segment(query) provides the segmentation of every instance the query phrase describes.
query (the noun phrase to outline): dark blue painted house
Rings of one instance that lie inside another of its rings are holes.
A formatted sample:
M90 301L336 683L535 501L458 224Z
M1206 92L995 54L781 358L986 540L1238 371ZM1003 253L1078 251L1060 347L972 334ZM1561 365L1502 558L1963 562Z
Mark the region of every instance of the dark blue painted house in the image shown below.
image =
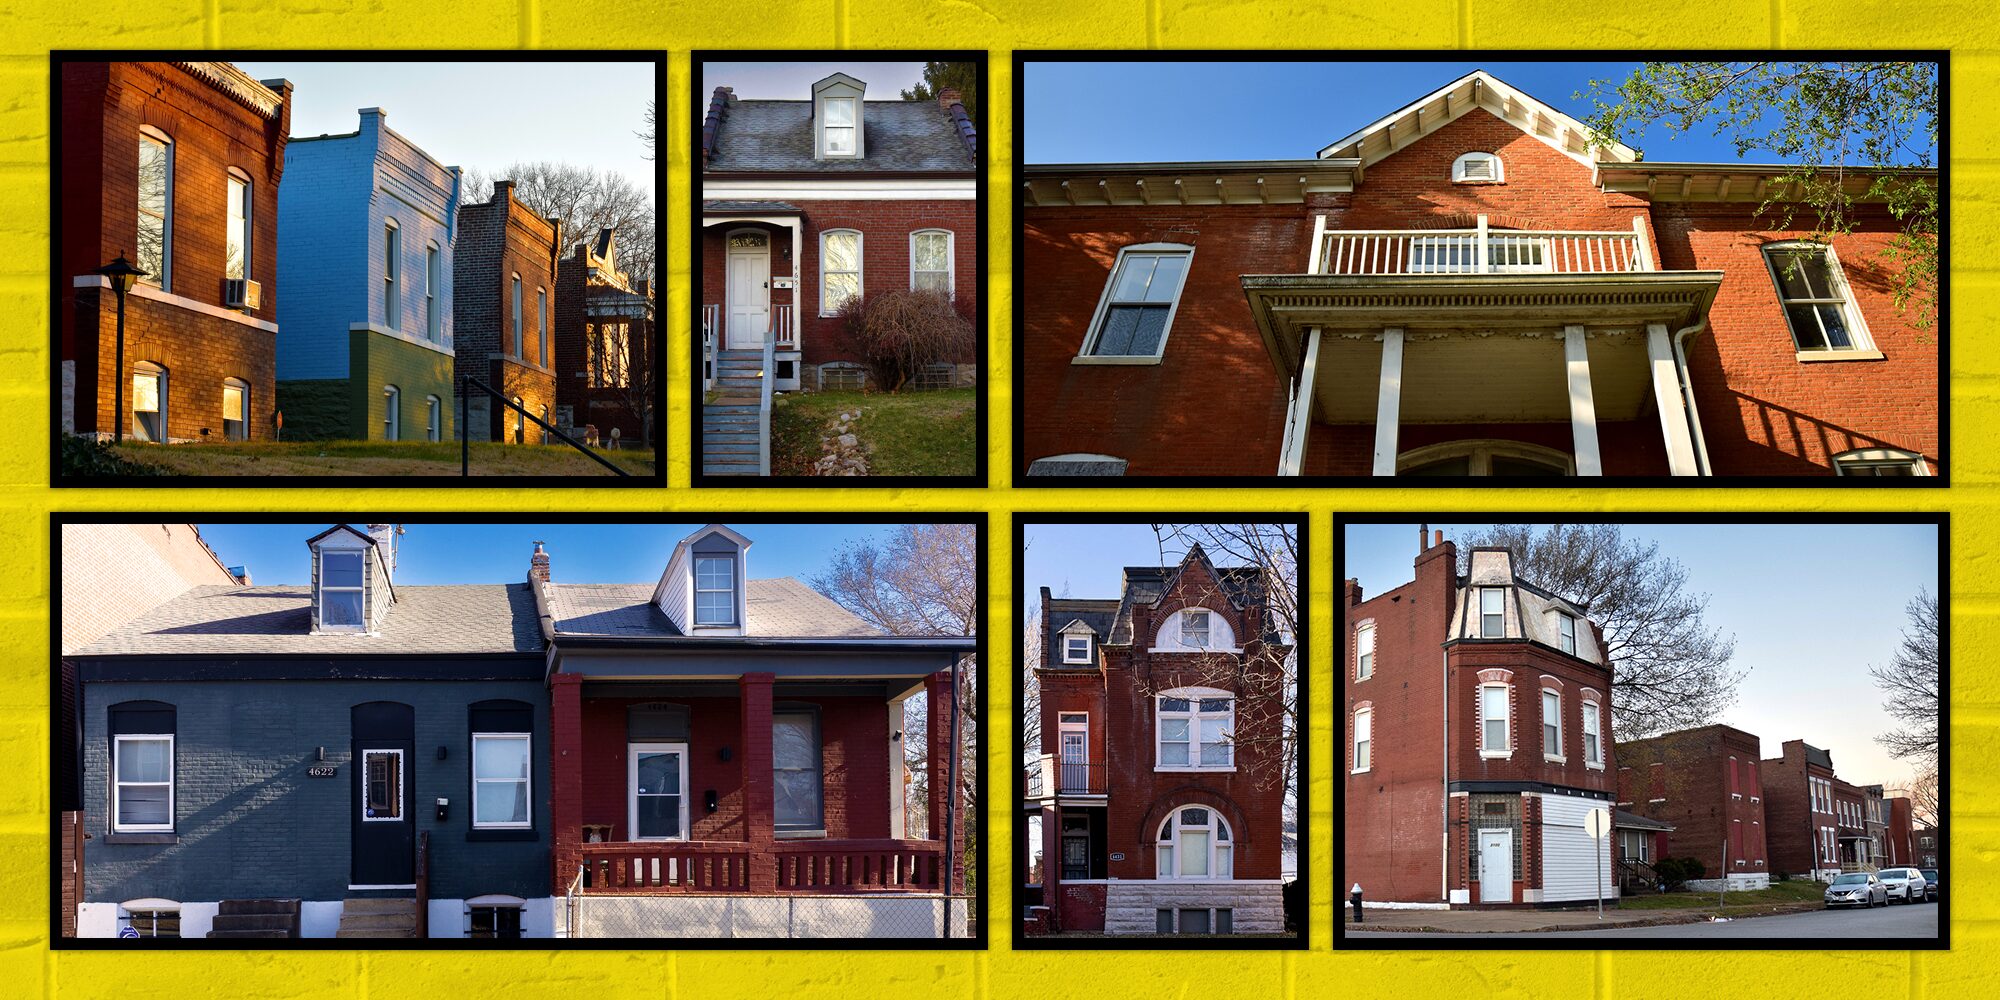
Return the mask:
M544 677L547 649L534 584L405 586L395 582L397 530L388 525L338 525L304 542L313 550L311 586L198 586L71 655L78 679L87 864L77 934L88 938L118 935L372 937L552 936L556 924L550 882L549 696Z

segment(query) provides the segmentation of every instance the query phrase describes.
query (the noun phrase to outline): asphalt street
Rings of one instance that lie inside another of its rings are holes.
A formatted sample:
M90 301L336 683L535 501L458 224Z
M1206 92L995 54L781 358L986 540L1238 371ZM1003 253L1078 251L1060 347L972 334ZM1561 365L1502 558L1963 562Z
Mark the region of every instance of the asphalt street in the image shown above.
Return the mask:
M1919 903L1860 910L1826 910L1707 923L1569 931L1467 934L1398 932L1346 932L1349 940L1395 940L1415 938L1521 938L1554 939L1608 938L1720 939L1779 938L1820 939L1935 939L1939 933L1940 905Z

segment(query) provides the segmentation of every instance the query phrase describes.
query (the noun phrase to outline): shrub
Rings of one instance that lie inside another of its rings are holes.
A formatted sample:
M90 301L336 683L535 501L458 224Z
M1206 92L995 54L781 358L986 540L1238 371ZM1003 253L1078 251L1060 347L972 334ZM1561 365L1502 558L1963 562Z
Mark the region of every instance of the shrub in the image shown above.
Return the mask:
M131 461L117 454L109 442L101 442L80 436L66 435L61 440L60 462L62 475L66 477L91 478L108 477L157 477L168 474L157 467Z
M975 346L973 324L947 295L934 291L889 291L872 293L847 301L840 314L877 384L895 392L926 367L967 357Z
M1655 862L1654 867L1659 876L1666 891L1684 891L1688 881L1702 879L1705 875L1705 866L1697 859L1690 857L1664 857Z

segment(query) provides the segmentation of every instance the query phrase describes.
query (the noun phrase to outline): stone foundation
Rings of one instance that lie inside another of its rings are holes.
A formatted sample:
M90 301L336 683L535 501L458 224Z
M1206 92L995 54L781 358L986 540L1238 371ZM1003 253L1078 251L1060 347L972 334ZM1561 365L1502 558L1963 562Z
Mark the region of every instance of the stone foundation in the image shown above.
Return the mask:
M1274 882L1113 881L1107 883L1105 931L1111 934L1156 934L1158 908L1228 908L1232 910L1232 933L1282 933L1284 929L1282 886Z

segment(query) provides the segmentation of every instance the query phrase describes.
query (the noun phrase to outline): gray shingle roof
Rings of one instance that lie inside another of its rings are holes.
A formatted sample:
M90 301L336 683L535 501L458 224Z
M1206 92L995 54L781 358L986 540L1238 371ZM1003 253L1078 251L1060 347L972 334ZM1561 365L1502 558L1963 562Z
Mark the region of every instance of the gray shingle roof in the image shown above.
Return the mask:
M1051 598L1048 603L1050 633L1044 637L1044 667L1057 668L1065 666L1061 661L1061 641L1057 634L1071 623L1079 620L1092 629L1098 643L1106 642L1112 631L1120 605L1119 601L1063 598Z
M249 656L273 654L481 654L539 652L544 648L534 598L527 584L401 586L378 635L310 634L310 587L203 585L171 600L71 655L79 657L144 654Z
M801 209L790 203L777 201L704 200L702 204L703 213L731 213L754 214L801 213Z
M559 636L595 637L668 638L682 635L651 601L655 584L552 584L549 588L550 610ZM877 637L885 634L826 597L792 578L748 580L746 594L747 636L758 638L848 638Z
M808 172L838 174L862 174L885 171L942 172L973 172L976 163L952 118L935 101L865 101L862 113L862 158L814 159L811 100L744 100L730 95L716 133L715 148L704 169L709 172Z

